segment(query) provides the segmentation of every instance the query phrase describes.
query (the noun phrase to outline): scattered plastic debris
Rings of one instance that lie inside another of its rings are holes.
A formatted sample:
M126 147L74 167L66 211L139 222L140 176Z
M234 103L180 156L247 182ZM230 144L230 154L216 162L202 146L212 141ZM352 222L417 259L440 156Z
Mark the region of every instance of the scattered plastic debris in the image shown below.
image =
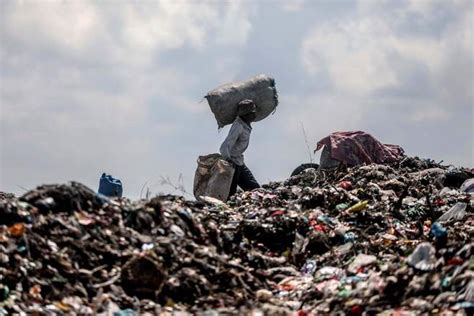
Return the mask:
M324 170L308 169L282 182L273 182L253 191L236 194L225 203L205 196L201 201L189 201L177 196L163 196L133 202L125 198L107 198L78 183L41 186L19 198L0 192L0 314L94 314L101 315L236 314L262 315L267 314L311 315L316 314L401 314L472 314L474 291L473 275L474 265L474 218L470 191L460 187L465 178L473 177L471 169L453 170L429 160L407 157L396 163ZM449 187L445 186L449 171L451 179Z
M413 253L409 256L407 260L410 265L420 270L425 271L429 271L434 269L436 261L435 252L435 248L429 243L420 243L416 248Z

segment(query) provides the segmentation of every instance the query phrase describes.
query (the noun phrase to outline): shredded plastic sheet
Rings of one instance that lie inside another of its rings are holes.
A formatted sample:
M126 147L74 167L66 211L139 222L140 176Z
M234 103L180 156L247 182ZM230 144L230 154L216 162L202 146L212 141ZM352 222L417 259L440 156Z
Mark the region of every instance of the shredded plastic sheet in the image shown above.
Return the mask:
M369 134L362 131L349 131L347 132L335 132L319 141L315 151L319 150L325 146L330 151L330 158L349 166L376 163L384 163L397 161L404 153L404 151L400 146L396 145L383 144ZM322 166L327 164L322 161L321 164Z

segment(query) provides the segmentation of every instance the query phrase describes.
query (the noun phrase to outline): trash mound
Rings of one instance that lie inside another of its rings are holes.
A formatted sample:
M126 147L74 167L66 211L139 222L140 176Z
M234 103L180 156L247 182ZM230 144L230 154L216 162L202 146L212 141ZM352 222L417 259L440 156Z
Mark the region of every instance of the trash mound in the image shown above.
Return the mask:
M236 194L226 204L211 198L198 202L171 195L133 202L124 198L109 199L78 183L41 186L19 198L0 193L0 314L88 314L111 315L167 314L177 311L206 314L347 314L353 315L370 314L471 314L474 310L474 234L473 197L463 184L474 177L473 169L456 169L418 158L407 158L397 163L365 166L325 171L310 169L283 182L274 182L254 191Z

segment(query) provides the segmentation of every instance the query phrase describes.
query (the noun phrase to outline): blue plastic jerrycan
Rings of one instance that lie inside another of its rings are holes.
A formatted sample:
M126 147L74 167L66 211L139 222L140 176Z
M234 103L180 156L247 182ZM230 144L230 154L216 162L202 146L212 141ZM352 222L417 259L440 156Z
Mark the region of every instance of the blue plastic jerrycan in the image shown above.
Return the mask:
M110 197L122 197L123 189L122 185L121 180L118 179L106 174L107 173L103 173L100 179L98 193Z

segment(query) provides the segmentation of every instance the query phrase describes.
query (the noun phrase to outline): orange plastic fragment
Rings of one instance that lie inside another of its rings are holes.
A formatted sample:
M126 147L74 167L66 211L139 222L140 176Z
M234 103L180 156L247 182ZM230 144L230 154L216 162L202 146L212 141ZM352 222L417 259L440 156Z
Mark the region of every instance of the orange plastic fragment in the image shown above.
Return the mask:
M25 225L22 223L16 223L8 228L10 235L14 237L20 237L24 234L25 230Z

